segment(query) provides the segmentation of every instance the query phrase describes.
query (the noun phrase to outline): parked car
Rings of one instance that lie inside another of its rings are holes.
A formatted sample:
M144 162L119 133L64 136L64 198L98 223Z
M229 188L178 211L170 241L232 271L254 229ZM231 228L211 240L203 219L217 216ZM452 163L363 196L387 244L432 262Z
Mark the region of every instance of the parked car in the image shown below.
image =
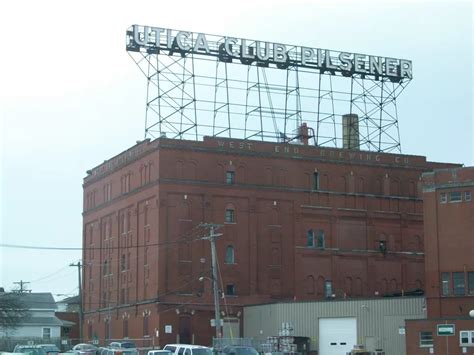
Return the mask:
M98 355L98 348L95 346L91 344L85 343L81 343L76 345L71 349L77 354L86 355Z
M258 351L254 348L249 346L226 346L219 351L219 354L224 355L259 355Z
M41 347L36 345L16 345L13 352L16 353L20 353L32 355L47 355L45 350Z
M39 344L36 346L38 346L45 350L46 354L49 355L58 355L60 351L60 349L54 344Z
M135 343L134 343L130 341L123 341L121 342L111 342L109 346L109 348L130 349L135 349L136 347Z
M172 355L213 355L212 349L208 347L198 345L180 344L168 344L162 349L164 350L168 350L174 354Z
M118 347L103 347L98 349L98 355L137 355L139 354L137 349L135 348L123 348L116 346Z
M169 350L152 350L148 351L147 355L173 355L173 353Z

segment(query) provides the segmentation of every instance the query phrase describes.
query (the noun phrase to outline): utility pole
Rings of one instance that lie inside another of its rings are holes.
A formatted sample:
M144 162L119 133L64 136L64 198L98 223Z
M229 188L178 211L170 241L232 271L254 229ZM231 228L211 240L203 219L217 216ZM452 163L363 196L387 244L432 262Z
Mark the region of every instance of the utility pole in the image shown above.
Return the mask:
M20 289L17 291L15 291L21 294L23 293L30 292L31 294L31 290L28 290L25 288L24 287L25 284L29 284L31 282L25 282L21 280L19 281L21 282L13 282L13 284L17 284L20 285Z
M217 262L217 258L215 242L216 238L223 234L215 234L215 229L219 229L220 225L212 224L203 224L204 227L210 227L210 232L209 236L201 238L209 240L211 245L212 267L213 296L214 296L215 319L216 335L217 340L222 337L221 329L220 308L220 302L218 282Z
M78 272L79 298L79 324L80 336L79 343L83 343L83 324L82 326L83 321L83 317L82 296L82 292L81 271L81 263L79 260L76 264L72 263L69 266L78 268Z

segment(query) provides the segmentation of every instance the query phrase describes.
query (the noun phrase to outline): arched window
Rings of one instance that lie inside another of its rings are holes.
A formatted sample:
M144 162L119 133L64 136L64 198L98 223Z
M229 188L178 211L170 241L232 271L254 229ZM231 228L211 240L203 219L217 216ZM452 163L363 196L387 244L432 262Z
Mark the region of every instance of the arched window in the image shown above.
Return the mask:
M228 264L234 264L235 262L234 247L232 246L227 246L226 250L225 263Z

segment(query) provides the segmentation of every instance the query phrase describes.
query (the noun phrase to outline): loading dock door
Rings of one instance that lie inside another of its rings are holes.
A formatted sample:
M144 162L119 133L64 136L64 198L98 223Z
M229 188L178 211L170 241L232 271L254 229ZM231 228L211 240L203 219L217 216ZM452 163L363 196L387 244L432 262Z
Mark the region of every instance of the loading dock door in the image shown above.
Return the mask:
M345 354L353 349L355 344L357 344L357 323L356 318L319 318L319 355L338 355Z

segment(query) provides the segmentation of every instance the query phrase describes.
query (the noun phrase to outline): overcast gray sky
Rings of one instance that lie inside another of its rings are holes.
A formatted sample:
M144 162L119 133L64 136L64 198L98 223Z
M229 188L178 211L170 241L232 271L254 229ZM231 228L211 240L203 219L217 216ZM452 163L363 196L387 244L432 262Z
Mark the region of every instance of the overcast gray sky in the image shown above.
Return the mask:
M473 124L472 110L473 62L472 4L466 1L424 2L402 1L393 2L339 1L126 1L32 1L4 1L0 7L0 25L2 36L0 55L1 206L0 215L0 243L63 247L81 247L82 225L82 180L87 170L127 148L143 137L146 81L125 50L125 31L131 24L138 24L255 39L391 57L412 59L414 79L400 97L398 103L402 153L426 156L429 160L474 165ZM81 252L14 249L0 247L0 285L10 290L18 280L30 281L29 287L35 292L66 294L77 292L77 270L67 266L81 257Z

